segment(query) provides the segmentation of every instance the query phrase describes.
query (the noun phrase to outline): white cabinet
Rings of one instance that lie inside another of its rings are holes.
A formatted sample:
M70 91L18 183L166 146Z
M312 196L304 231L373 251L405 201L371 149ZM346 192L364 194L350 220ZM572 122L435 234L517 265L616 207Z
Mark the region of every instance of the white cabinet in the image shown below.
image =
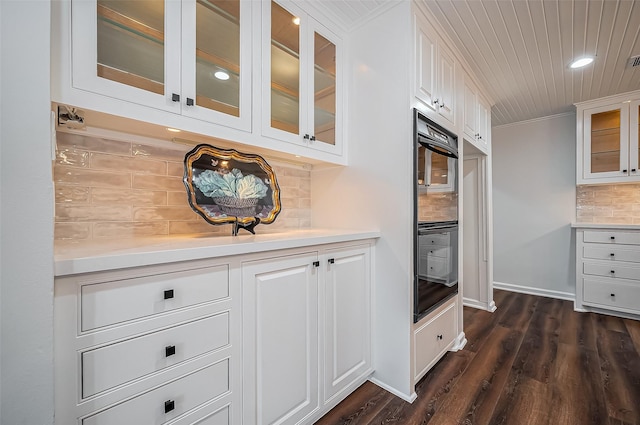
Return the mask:
M230 1L224 2L154 0L142 3L110 0L85 1L73 0L71 6L72 84L76 88L146 106L248 131L251 124L251 2Z
M342 44L339 37L321 25L293 3L287 2L264 1L262 17L262 133L266 136L298 144L304 144L313 149L342 154L342 110L343 106L342 89Z
M620 182L635 182L640 181L640 164L639 135L638 128L640 124L640 91L628 93L581 103L577 104L577 184L613 183Z
M617 229L594 229L586 227L576 229L576 279L576 296L575 305L577 310L594 310L603 313L632 315L631 317L640 318L640 231Z
M355 382L371 372L371 281L370 248L366 245L352 247L331 249L323 252L320 258L320 264L325 268L323 304L324 328L324 402L328 403L346 395L350 387Z
M80 424L105 425L128 423L158 424L168 422L185 424L216 417L217 423L235 424L241 415L241 327L239 285L231 280L229 263L214 261L195 261L178 265L147 266L135 269L94 273L57 278L55 284L54 308L55 350L56 425Z
M245 328L244 344L245 354L245 409L244 424L299 424L319 408L318 363L318 284L317 253L311 252L245 263L242 267L243 304Z
M435 33L427 22L419 16L415 14L415 63L416 67L415 78L415 95L424 105L424 112L437 121L443 119L450 124L455 125L456 77L457 62L452 53Z
M316 251L295 250L284 255L266 258L262 256L243 263L242 272L244 331L244 424L303 424L312 423L333 407L364 381L372 371L371 358L371 249L368 244L327 246Z
M457 296L448 301L414 325L413 338L414 355L413 358L414 362L413 366L414 380L416 382L426 374L431 367L443 356L445 352L453 347L456 342L458 325L458 319Z
M488 153L488 148L491 128L490 123L490 108L474 84L468 78L464 78L464 120L463 118L465 139L486 154Z

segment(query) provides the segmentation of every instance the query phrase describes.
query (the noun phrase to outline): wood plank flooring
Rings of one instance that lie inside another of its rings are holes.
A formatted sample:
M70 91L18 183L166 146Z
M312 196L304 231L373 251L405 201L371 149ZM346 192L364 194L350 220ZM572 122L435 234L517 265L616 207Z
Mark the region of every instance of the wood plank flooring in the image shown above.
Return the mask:
M494 299L499 309L493 313L464 307L465 331L468 343L462 351L447 354L416 386L417 399L411 405L368 381L315 424L320 425L363 425L367 424L438 425L640 425L640 322L600 314L574 312L572 302L496 290Z

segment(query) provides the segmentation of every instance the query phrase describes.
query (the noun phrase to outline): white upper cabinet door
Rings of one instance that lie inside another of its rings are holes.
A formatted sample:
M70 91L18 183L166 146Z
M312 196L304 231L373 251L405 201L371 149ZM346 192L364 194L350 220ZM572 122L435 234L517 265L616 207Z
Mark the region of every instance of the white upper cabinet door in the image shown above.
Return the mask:
M182 114L207 121L215 122L249 131L251 127L251 77L252 73L251 58L251 2L236 0L215 1L199 0L182 0L182 72L183 76L182 95Z
M248 131L251 117L251 2L232 0L222 2L201 0L143 0L139 1L99 0L86 1L74 0L72 6L72 87L130 102Z
M585 109L583 113L583 179L607 179L614 181L630 175L629 152L629 103L621 103L613 105L609 105ZM634 173L638 172L636 166Z
M490 107L480 94L478 97L477 111L478 111L478 127L477 139L479 147L487 153L491 137L491 114Z
M173 112L180 113L180 102L175 100L180 93L180 36L180 24L181 8L179 2L159 0L128 2L112 0L82 1L76 0L72 2L72 85L77 88Z
M341 140L342 76L340 72L342 46L337 36L316 22L296 5L286 2L264 1L262 5L263 9L262 60L262 133L266 136L293 143L307 145L312 148L338 154L342 152Z
M464 132L467 138L470 142L474 142L478 136L478 95L477 90L474 85L470 82L468 78L465 78L464 87Z
M629 161L631 173L632 176L636 176L639 174L640 166L640 100L636 100L629 103L629 108L630 112L629 117L629 150L630 154Z
M421 100L426 106L436 112L436 106L434 103L434 95L436 83L436 42L434 37L426 31L425 25L419 21L416 16L415 28L416 26L416 88L415 93L417 98Z
M415 28L415 95L424 106L423 110L428 116L431 111L436 119L443 118L445 123L455 124L456 74L457 63L453 54L433 32L428 23L416 15L414 24Z
M433 101L437 105L439 114L451 123L455 125L455 119L454 115L455 107L455 88L456 62L452 53L439 42L438 49L438 74L437 76L438 86L437 98Z

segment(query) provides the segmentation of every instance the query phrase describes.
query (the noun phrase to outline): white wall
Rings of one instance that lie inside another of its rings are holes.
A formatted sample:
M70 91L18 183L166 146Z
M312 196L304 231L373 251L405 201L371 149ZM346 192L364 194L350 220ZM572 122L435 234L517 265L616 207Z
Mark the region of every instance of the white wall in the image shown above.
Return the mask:
M0 226L2 230L0 245L0 326L1 419L1 423L8 425L48 425L53 423L53 238L53 189L51 171L49 130L50 88L50 2L46 0L0 0L0 7L0 108L2 112L0 120Z
M494 219L494 275L495 287L571 299L575 291L575 243L570 226L575 220L576 205L575 186L575 114L568 114L493 128L493 197Z
M412 160L410 92L411 22L410 2L400 2L391 9L353 32L347 54L348 86L348 151L349 167L314 170L312 174L312 225L320 227L378 228L383 234L377 244L373 263L375 270L374 334L373 339L375 381L408 400L414 392L410 370L412 311L412 179Z

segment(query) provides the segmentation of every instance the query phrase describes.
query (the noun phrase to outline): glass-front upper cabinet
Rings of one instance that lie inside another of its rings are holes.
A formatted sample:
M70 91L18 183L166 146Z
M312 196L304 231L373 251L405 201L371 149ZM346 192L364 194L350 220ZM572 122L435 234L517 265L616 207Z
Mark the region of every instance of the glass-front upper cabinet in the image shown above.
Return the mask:
M584 111L584 174L584 178L615 178L637 172L637 155L630 157L629 152L629 115L628 104L617 104L588 109Z
M295 143L304 143L313 148L333 153L341 153L341 140L342 76L340 71L341 59L341 46L338 38L327 29L321 26L295 5L289 3L263 2L263 48L263 135Z
M73 87L136 103L246 130L250 130L251 34L251 2L236 0L141 0L134 1L106 0L84 1L74 0L72 4L72 23Z

